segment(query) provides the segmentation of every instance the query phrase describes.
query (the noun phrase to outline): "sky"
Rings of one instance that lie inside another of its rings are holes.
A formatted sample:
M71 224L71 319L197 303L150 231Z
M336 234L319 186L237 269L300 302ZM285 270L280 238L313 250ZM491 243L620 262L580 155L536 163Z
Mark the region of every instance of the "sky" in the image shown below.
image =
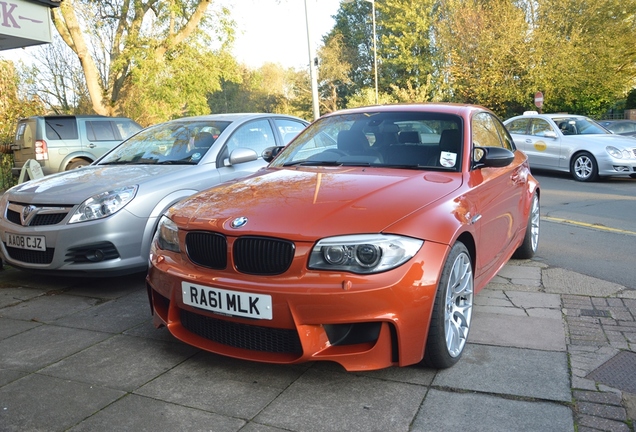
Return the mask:
M238 61L252 68L257 68L268 62L276 63L288 68L307 69L309 64L308 41L305 10L305 1L309 12L310 37L314 54L321 43L322 37L332 29L334 24L333 16L337 13L341 0L213 0L213 7L224 5L230 9L232 18L237 22L234 55ZM0 59L16 60L21 59L27 61L37 47L0 51Z

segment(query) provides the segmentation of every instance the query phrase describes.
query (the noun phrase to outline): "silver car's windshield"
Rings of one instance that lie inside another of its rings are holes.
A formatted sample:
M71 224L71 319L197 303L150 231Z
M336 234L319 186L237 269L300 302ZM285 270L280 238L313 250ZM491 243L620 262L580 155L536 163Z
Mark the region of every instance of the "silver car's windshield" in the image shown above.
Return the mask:
M553 120L564 135L578 135L601 134L607 134L611 132L589 118L579 117L569 117L565 116L563 117L555 117Z
M128 164L197 164L209 149L220 134L231 123L218 121L188 121L186 122L172 122L150 127L135 135L117 147L98 162L99 165Z
M314 166L360 166L450 170L457 171L461 165L462 131L462 122L458 116L445 114L444 113L408 112L394 112L347 114L324 117L313 124L305 130L273 161L271 166L290 166L295 165Z

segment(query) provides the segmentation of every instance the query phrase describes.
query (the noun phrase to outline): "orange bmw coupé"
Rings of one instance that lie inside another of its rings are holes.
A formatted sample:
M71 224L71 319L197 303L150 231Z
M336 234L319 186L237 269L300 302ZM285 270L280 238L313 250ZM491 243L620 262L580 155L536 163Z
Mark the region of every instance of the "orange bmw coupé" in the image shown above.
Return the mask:
M490 111L480 106L445 104L418 104L358 108L329 114L314 122L286 147L268 148L265 153L271 164L254 175L198 193L173 206L161 219L151 249L147 286L156 328L164 326L179 340L207 351L241 359L286 364L320 360L337 362L350 371L420 364L436 368L450 367L461 358L471 327L474 297L512 257L529 258L535 253L539 239L539 185L530 172L526 156L518 149L500 120Z

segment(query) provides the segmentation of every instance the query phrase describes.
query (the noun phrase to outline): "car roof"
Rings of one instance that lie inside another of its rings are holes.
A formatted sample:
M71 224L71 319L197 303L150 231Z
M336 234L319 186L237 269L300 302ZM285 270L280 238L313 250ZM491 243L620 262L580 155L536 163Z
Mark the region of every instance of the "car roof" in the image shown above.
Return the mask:
M196 121L228 121L233 122L254 119L275 117L273 118L289 118L306 121L297 117L291 115L267 113L225 113L221 114L213 114L179 118L171 120L171 122Z
M552 113L540 114L535 111L529 111L531 112L526 112L522 115L515 116L508 119L503 123L506 123L516 119L525 118L546 118L550 119L567 117L570 118L590 118L583 115L572 114L566 113Z
M475 105L452 103L418 103L416 104L400 104L384 105L368 106L342 110L322 116L327 117L334 115L351 114L356 114L372 112L427 112L453 114L463 116L476 111L491 111L486 108L481 106Z

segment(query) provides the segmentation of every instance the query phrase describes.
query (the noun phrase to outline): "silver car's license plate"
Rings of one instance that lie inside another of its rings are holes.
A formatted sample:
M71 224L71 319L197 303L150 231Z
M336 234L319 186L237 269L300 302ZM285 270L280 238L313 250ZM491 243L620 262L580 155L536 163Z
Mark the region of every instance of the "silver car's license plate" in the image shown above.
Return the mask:
M228 315L252 318L272 320L272 303L271 296L251 293L240 292L205 286L197 284L182 282L182 299L185 304L210 311Z
M46 251L46 242L44 236L36 236L22 235L5 232L6 246L11 247L30 250Z

